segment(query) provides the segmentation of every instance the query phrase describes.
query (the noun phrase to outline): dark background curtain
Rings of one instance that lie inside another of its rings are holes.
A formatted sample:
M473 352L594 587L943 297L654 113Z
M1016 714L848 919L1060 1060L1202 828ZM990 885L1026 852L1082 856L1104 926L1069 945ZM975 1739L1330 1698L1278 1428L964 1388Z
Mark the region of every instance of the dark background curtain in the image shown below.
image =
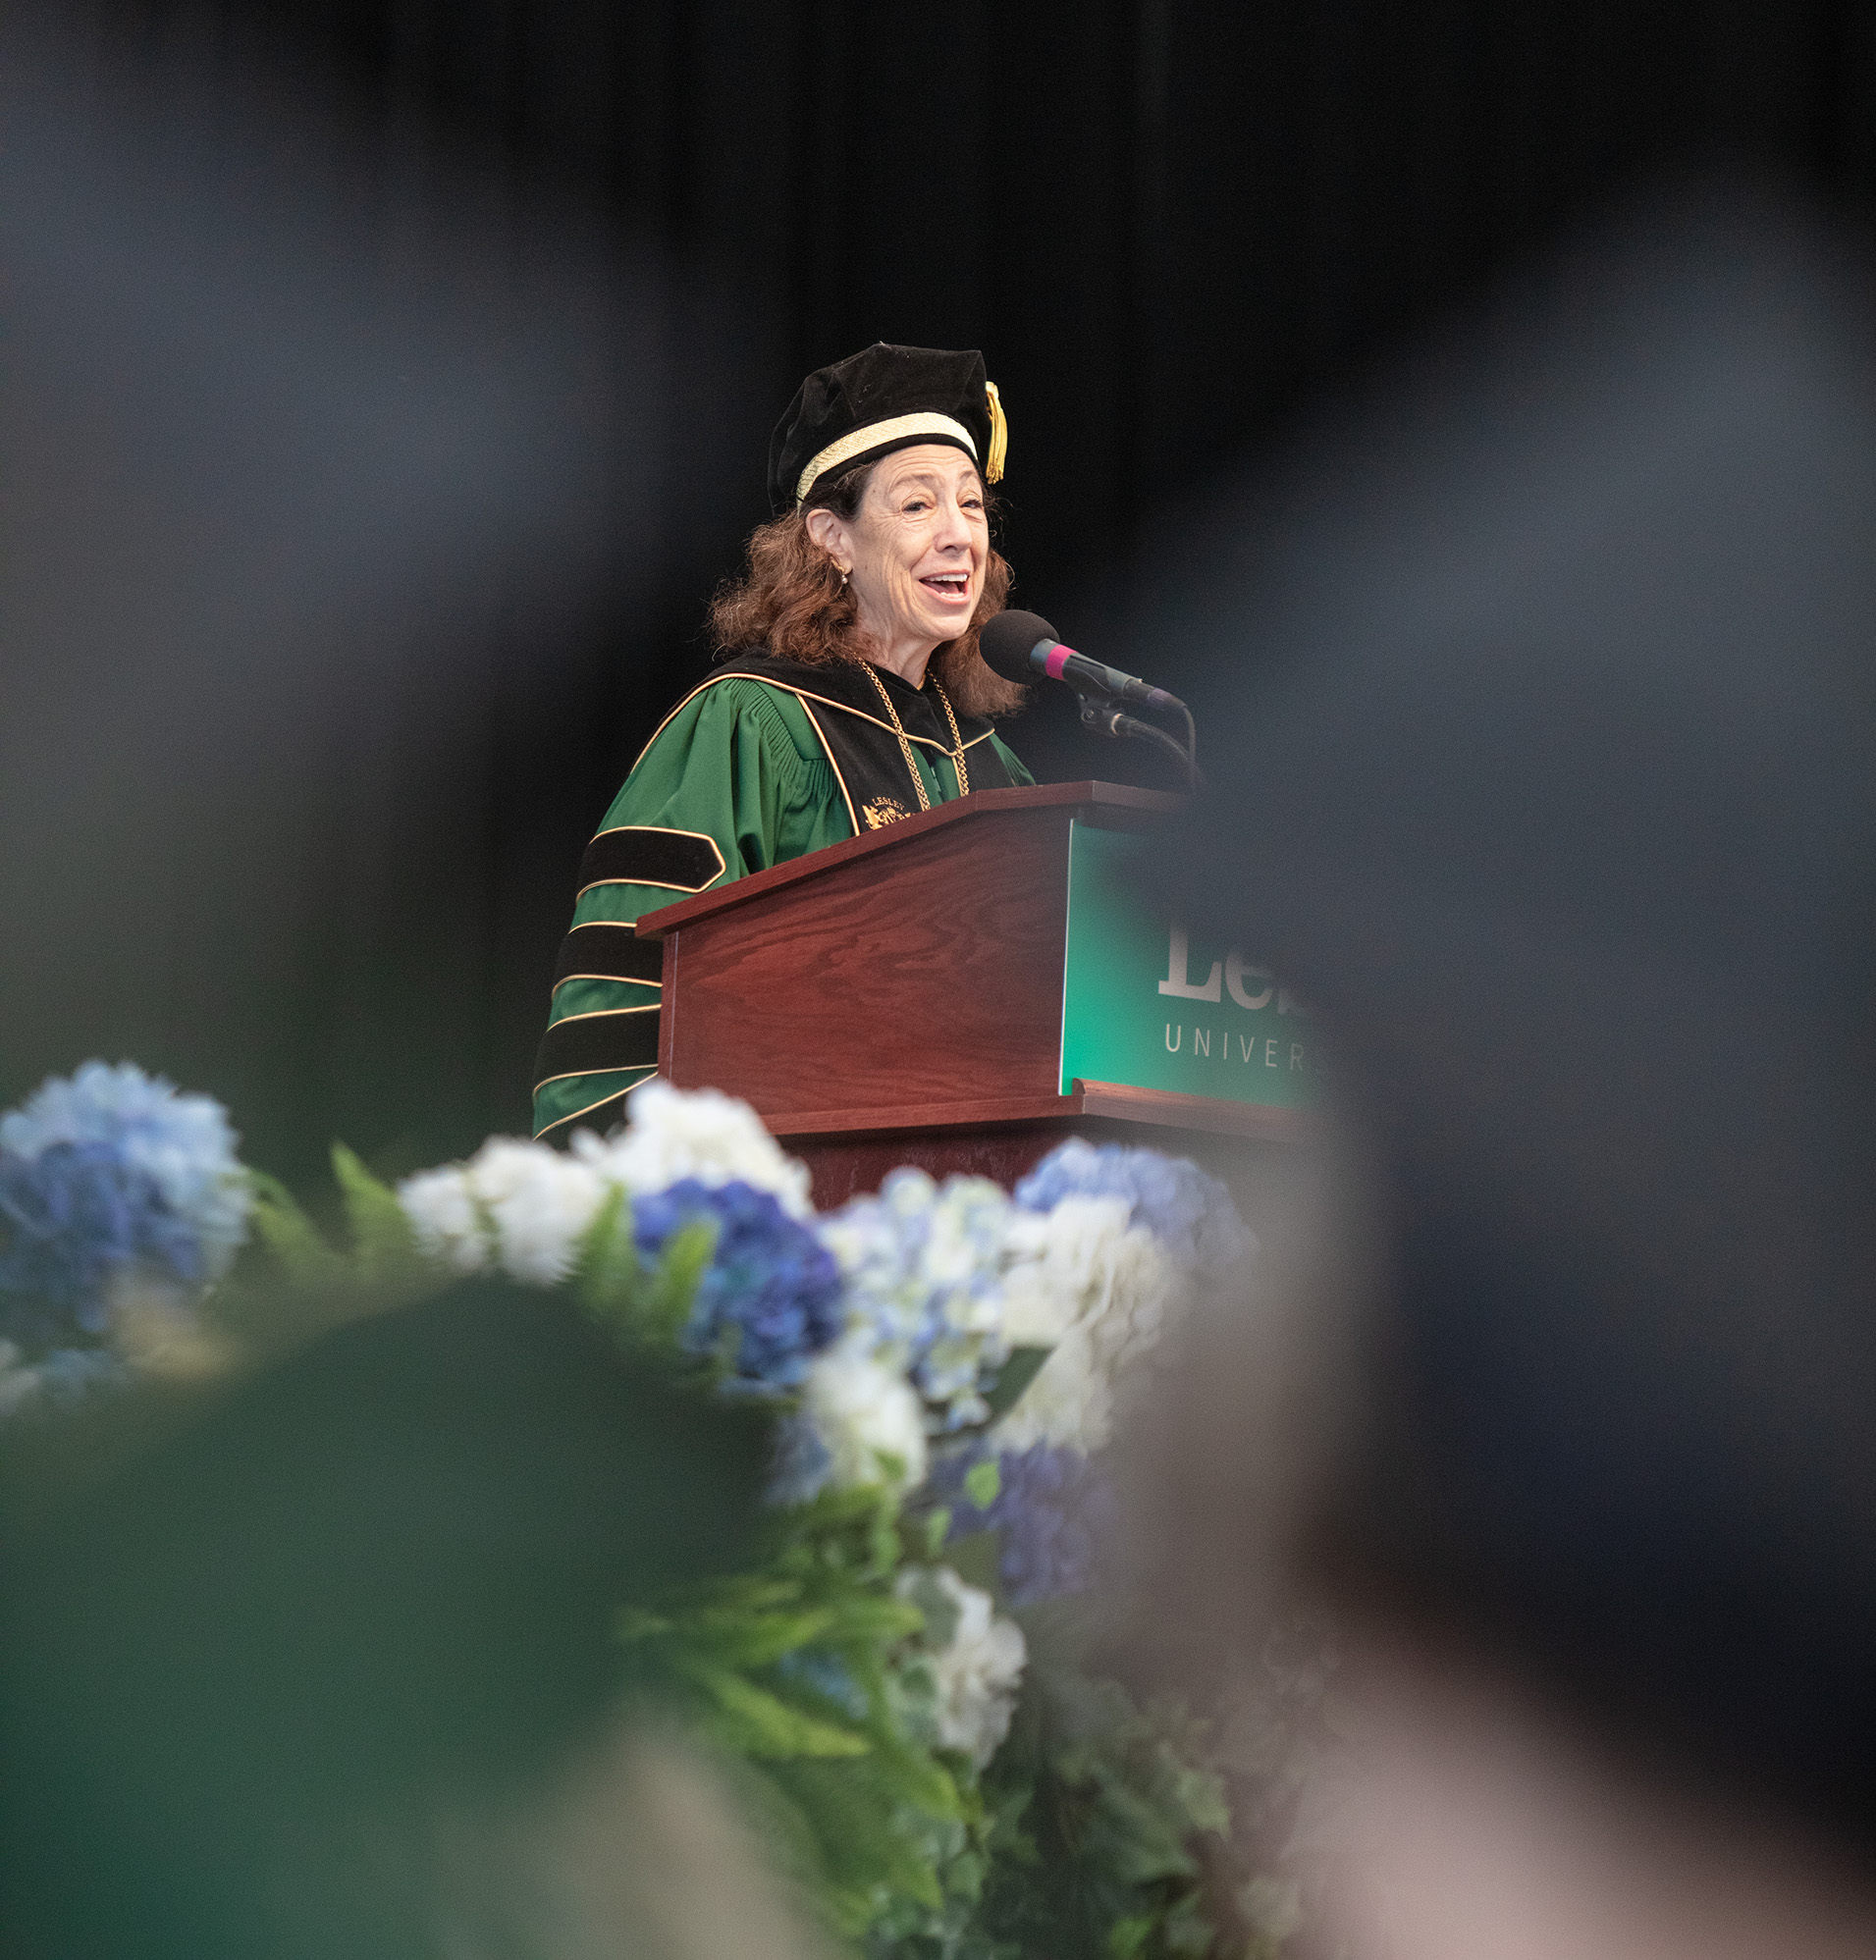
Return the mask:
M707 666L702 605L759 520L768 429L803 373L876 339L984 348L1012 422L1004 541L1024 602L1103 658L1167 680L1205 709L1206 678L1136 614L1132 592L1153 539L1293 422L1301 408L1524 254L1662 170L1709 164L1783 167L1854 206L1876 187L1876 20L1851 0L1525 0L1270 5L1088 0L1071 10L958 0L945 9L821 0L148 0L97 8L84 28L97 51L238 96L261 74L294 77L327 140L374 189L375 222L395 233L419 153L468 172L492 214L510 196L566 204L639 262L665 269L674 297L643 328L663 363L622 364L606 414L618 467L595 518L610 542L552 629L495 573L454 612L459 656L397 674L348 672L317 739L282 739L278 766L302 783L259 958L251 891L221 890L214 928L105 946L83 936L79 903L10 920L3 1101L91 1053L132 1056L231 1100L254 1161L304 1176L335 1135L399 1169L526 1126L529 1067L580 848L658 716ZM1084 738L1065 698L1042 703L1009 733L1040 774L1160 780L1154 762ZM199 837L180 864L124 864L124 878L214 888L222 856ZM268 769L230 754L255 780L220 821L268 824ZM74 982L77 948L116 963L110 984Z

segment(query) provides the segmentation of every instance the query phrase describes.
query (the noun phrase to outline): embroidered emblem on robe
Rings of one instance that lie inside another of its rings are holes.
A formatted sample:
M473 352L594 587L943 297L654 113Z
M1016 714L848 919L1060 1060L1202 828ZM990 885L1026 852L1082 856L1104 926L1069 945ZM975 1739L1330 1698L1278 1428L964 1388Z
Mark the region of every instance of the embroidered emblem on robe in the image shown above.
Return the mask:
M899 739L863 666L843 660L813 666L753 654L722 665L713 680L743 676L794 692L818 732L847 799L856 833L913 814L915 803ZM887 670L880 676L892 697L905 732L936 776L938 760L952 753L951 734L932 689L914 689ZM971 756L968 766L973 788L1002 787L1013 781L990 738L992 725L988 718L958 715L959 730ZM941 779L935 803L944 800Z

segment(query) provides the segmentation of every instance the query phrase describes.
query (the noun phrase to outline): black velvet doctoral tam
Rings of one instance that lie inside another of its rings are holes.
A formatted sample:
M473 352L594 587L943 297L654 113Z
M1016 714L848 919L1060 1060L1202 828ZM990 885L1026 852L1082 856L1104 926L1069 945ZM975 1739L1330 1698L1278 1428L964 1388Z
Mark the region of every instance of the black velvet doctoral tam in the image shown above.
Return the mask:
M803 473L837 445L837 455L822 465L826 478L918 443L947 443L971 454L992 482L992 400L982 352L940 350L878 343L807 377L775 429L770 448L768 481L772 506L777 515L795 507L804 496Z

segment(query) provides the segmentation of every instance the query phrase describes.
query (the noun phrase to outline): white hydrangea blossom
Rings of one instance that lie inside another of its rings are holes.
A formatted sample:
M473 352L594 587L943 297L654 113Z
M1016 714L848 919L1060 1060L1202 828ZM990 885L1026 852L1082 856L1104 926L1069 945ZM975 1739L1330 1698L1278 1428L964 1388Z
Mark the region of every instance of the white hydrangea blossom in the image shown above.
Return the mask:
M32 1159L55 1143L102 1142L111 1145L125 1162L150 1177L170 1210L187 1223L202 1250L207 1278L219 1278L245 1238L252 1191L237 1155L238 1139L224 1107L208 1095L179 1092L172 1084L128 1062L114 1068L94 1059L81 1065L70 1079L50 1079L20 1108L0 1116L0 1149Z
M851 1334L891 1365L909 1371L933 1411L932 1427L941 1432L986 1418L981 1381L1007 1357L1001 1274L1012 1205L1000 1187L987 1178L953 1177L940 1186L924 1171L907 1167L891 1173L876 1197L861 1197L820 1225L820 1237L839 1264L846 1286Z
M799 1220L814 1215L808 1167L786 1155L748 1104L712 1089L681 1090L654 1077L633 1089L627 1099L629 1127L605 1140L588 1131L574 1134L572 1155L611 1184L632 1192L659 1192L688 1177L712 1188L738 1181L775 1195L783 1210Z
M558 1285L572 1272L581 1241L611 1192L608 1182L593 1165L544 1144L495 1136L465 1164L421 1173L401 1184L397 1192L422 1250L466 1274L494 1265L524 1284Z
M861 1344L847 1338L817 1358L811 1366L802 1393L801 1418L829 1456L827 1481L838 1488L883 1481L887 1467L883 1458L896 1458L903 1483L912 1487L923 1480L928 1463L923 1405L903 1374L883 1363Z
M1006 1337L1013 1346L1046 1346L1052 1351L1029 1388L992 1433L999 1448L1019 1451L1039 1442L1093 1453L1110 1440L1115 1381L1159 1340L1169 1310L1183 1298L1184 1278L1148 1228L1130 1225L1131 1205L1122 1197L1068 1196L1045 1214L1015 1213L1006 1240L1011 1262L1004 1278Z
M466 1275L497 1268L525 1283L554 1286L570 1276L584 1236L605 1204L618 1192L653 1192L689 1177L712 1187L738 1180L775 1194L783 1209L799 1219L812 1216L808 1169L783 1153L748 1105L713 1090L683 1091L656 1079L631 1093L631 1126L610 1139L576 1132L570 1152L519 1139L492 1137L468 1162L421 1172L400 1184L397 1193L422 1252Z
M1074 1324L1102 1322L1118 1314L1123 1328L1132 1326L1144 1311L1150 1318L1164 1288L1175 1281L1175 1270L1147 1227L1130 1225L1131 1207L1123 1197L1069 1195L1045 1214L1015 1213L1006 1237L1009 1265L1004 1278L1006 1329L1011 1340L1022 1345L1045 1345Z
M465 1166L450 1165L415 1174L400 1183L396 1192L422 1253L467 1275L482 1271L490 1264L491 1250L484 1224L478 1213Z
M1027 1656L1024 1633L1014 1622L995 1615L991 1595L962 1581L948 1566L907 1569L897 1580L895 1592L927 1612L928 1632L938 1636L921 1660L935 1689L933 1713L938 1743L967 1755L980 1770L988 1764L1008 1734ZM950 1622L948 1639L939 1630L947 1617Z
M1079 1326L1071 1328L1051 1349L1047 1358L1012 1407L989 1434L996 1451L1019 1453L1041 1443L1089 1455L1104 1447L1112 1437L1114 1397L1107 1375L1097 1362L1089 1330Z
M471 1193L493 1224L501 1266L511 1278L537 1285L556 1285L570 1275L581 1241L608 1195L608 1182L589 1164L543 1144L493 1137L466 1166Z

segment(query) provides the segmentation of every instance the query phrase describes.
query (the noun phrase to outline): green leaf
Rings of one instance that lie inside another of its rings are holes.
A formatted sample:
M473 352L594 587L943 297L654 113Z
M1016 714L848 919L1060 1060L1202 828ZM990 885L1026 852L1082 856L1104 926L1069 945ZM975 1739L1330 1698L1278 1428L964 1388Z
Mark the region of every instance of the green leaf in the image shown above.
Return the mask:
M901 1894L932 1910L941 1905L941 1889L921 1830L906 1816L892 1775L877 1760L841 1761L803 1758L776 1766L774 1773L811 1820L831 1877L838 1884L867 1889L877 1900L881 1889Z
M1154 1929L1155 1917L1146 1913L1119 1919L1110 1927L1105 1944L1111 1960L1131 1960L1143 1951Z
M988 1511L995 1503L1001 1488L999 1463L992 1458L978 1462L967 1471L963 1481L964 1492L973 1507L981 1511Z
M632 1333L633 1310L643 1280L642 1266L632 1235L630 1199L621 1189L603 1203L583 1238L576 1265L578 1297L588 1313L623 1339Z
M411 1227L394 1192L375 1177L348 1147L336 1140L331 1153L334 1171L342 1192L360 1274L368 1280L415 1278L427 1271L427 1264L417 1249Z
M1046 1348L1019 1347L1012 1351L986 1399L992 1420L1012 1407L1035 1377L1052 1351Z
M714 1220L698 1219L683 1225L670 1237L648 1291L642 1322L647 1338L661 1346L675 1348L690 1316L698 1287L714 1256L719 1231Z
M960 1793L953 1777L932 1753L908 1741L885 1723L870 1725L876 1768L884 1774L897 1799L931 1817L955 1820L963 1813Z
M715 1703L718 1719L712 1725L721 1744L759 1758L846 1757L867 1755L872 1745L861 1735L801 1712L732 1669L687 1653L674 1656L676 1670Z
M1197 1876L1198 1866L1187 1848L1183 1820L1167 1815L1123 1786L1110 1782L1100 1792L1099 1804L1103 1833L1108 1843L1107 1866L1111 1874L1130 1883L1145 1884L1167 1879L1185 1879Z
M888 1645L917 1631L923 1622L923 1615L913 1605L897 1599L856 1592L830 1603L828 1641Z
M709 1643L713 1657L731 1667L756 1668L771 1666L781 1657L813 1643L829 1630L834 1616L826 1609L802 1613L756 1616L719 1616L699 1626L700 1638Z
M683 1588L670 1604L673 1613L695 1616L722 1613L770 1611L794 1604L804 1597L800 1579L762 1570L711 1578Z
M344 1282L351 1269L346 1257L328 1245L287 1187L267 1173L251 1170L246 1173L254 1196L249 1216L253 1231L295 1286L324 1288Z
M806 1504L777 1514L777 1528L786 1541L783 1550L787 1555L799 1557L805 1547L813 1547L816 1558L828 1542L849 1533L860 1533L870 1538L883 1521L889 1524L898 1514L891 1493L875 1484L839 1488L828 1487ZM896 1563L897 1548L893 1547L891 1563Z

